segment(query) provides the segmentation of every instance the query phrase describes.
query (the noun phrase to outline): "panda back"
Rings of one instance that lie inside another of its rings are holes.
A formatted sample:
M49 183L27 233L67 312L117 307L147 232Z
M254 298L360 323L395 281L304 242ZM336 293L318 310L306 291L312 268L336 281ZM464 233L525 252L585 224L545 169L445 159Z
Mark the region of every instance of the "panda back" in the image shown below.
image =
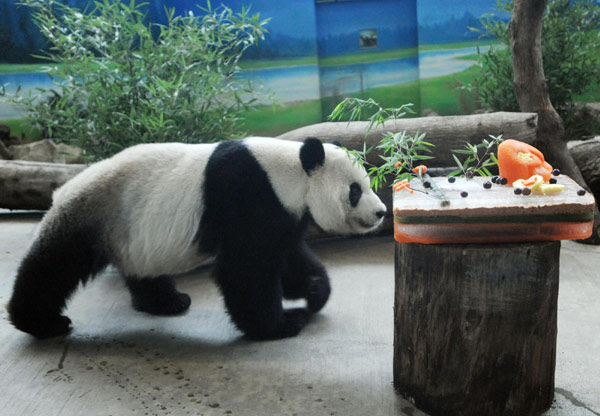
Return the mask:
M94 164L57 191L54 196L54 205L58 207L77 205L76 215L100 228L105 244L109 246L113 257L112 261L125 275L146 277L185 272L197 266L204 258L197 250L194 240L203 210L202 193L206 164L216 145L210 144L195 145L175 143L162 144L145 144L132 147L104 161Z

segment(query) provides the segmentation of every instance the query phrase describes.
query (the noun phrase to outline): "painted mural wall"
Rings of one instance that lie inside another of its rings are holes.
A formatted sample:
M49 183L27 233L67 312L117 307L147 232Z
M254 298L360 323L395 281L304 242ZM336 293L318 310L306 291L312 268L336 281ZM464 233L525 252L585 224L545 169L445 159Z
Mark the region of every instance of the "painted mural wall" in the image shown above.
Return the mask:
M348 96L372 98L386 106L396 106L411 102L418 113L433 111L441 115L473 112L475 105L472 98L457 87L474 75L475 53L488 47L490 40L482 40L468 27L478 27L480 15L495 12L496 0L465 0L458 2L431 0L297 0L282 3L276 0L222 0L224 4L236 11L250 4L252 12L260 12L262 18L272 18L268 25L269 34L264 42L248 51L245 57L242 76L253 80L276 96L276 106L264 99L245 115L249 133L274 135L300 126L323 121L340 100ZM18 0L0 0L0 84L7 84L7 92L14 91L19 84L25 92L39 85L50 86L48 77L38 71L40 66L31 56L43 46L43 40L31 22L28 9L17 5ZM174 7L179 14L199 11L196 0L150 0L147 11L154 22L164 21L164 6ZM20 111L0 101L0 120L22 117ZM83 7L89 0L67 0L70 5Z

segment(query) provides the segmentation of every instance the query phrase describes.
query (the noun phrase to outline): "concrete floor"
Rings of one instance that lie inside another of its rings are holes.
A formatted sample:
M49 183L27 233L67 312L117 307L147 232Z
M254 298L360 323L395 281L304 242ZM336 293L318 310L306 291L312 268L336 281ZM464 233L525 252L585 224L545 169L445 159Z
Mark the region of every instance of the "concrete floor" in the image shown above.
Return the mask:
M192 307L183 317L161 318L136 312L131 308L128 294L120 277L110 269L75 295L67 310L75 326L74 332L64 339L37 341L17 331L8 323L5 308L0 309L0 415L54 416L63 415L299 415L315 416L328 415L425 415L395 393L392 384L393 310L393 241L391 237L372 237L360 239L320 242L312 246L328 268L334 290L328 305L297 338L259 343L245 340L229 322L216 288L209 277L209 270L202 270L179 278L179 289L192 295ZM600 248L564 242L561 257L555 404L546 416L600 415ZM19 260L25 253L39 218L0 214L0 305L8 301Z

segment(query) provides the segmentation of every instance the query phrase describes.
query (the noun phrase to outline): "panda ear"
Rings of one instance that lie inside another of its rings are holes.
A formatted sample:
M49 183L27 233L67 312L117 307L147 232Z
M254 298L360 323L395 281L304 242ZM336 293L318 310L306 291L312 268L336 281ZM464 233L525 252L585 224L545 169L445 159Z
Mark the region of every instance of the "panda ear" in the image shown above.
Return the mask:
M322 143L319 139L312 137L306 139L300 150L300 158L302 165L303 169L309 174L318 166L323 166L325 159L325 154L324 149Z
M342 147L341 143L339 141L335 140L330 143L338 147Z

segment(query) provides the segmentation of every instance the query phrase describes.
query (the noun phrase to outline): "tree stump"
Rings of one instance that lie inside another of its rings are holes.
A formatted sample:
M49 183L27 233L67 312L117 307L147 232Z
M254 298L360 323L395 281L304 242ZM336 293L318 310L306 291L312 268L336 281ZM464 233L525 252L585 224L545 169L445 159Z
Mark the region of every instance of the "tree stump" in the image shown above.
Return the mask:
M553 400L557 326L557 308L560 241L512 244L444 244L440 245L396 244L395 291L394 386L401 394L414 401L416 406L433 415L535 415L550 407Z

